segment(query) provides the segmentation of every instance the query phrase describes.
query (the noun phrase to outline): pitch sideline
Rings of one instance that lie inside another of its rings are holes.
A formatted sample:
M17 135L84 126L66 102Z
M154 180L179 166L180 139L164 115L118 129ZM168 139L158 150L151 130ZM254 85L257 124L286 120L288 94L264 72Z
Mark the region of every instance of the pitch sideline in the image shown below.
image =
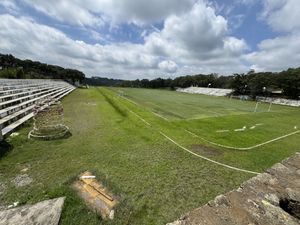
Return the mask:
M197 154L179 144L162 132L160 131L158 131L161 135L171 142L187 152L193 155L202 159L226 168L237 171L242 172L253 174L257 175L260 174L260 173L248 170L242 169L235 167L222 163L216 161L208 158L204 156ZM147 122L147 121L137 114L128 108L126 106L127 110L128 110L137 117L144 123L149 126L151 126L151 124Z

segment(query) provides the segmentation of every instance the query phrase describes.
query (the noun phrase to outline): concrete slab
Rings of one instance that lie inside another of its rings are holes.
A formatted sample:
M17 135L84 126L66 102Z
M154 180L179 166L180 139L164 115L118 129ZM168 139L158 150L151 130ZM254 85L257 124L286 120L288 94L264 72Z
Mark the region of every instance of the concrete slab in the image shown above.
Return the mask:
M43 201L33 205L25 205L20 207L2 211L0 211L0 225L53 225L57 225L59 222L62 209L64 203L65 197L58 198L44 201Z

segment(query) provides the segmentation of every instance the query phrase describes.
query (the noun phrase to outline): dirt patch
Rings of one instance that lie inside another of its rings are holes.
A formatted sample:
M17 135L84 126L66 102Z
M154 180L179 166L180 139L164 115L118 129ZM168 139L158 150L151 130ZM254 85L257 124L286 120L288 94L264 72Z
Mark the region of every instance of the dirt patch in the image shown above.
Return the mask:
M17 175L12 181L16 187L21 187L29 185L33 180L28 174L19 174L21 175Z
M209 156L218 156L224 154L221 151L213 148L202 145L196 144L193 145L192 144L190 148L193 152L198 153L202 155Z
M91 173L87 171L79 175L79 179L75 181L72 185L73 188L77 191L79 196L83 199L90 208L97 213L104 219L113 219L114 217L115 210L114 209L118 202L115 196L112 195L102 183L96 180L96 176L95 176Z
M0 196L3 194L6 188L5 184L4 184L0 182Z

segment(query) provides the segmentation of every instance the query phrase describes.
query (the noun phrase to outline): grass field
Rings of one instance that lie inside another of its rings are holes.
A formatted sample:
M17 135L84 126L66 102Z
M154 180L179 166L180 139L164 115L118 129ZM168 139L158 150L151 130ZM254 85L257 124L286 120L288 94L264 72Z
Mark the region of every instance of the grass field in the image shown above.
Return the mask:
M277 162L299 151L300 133L248 150L235 150L214 146L210 142L236 147L246 147L253 146L296 131L300 126L300 111L296 108L272 105L271 112L267 112L269 104L260 104L257 113L252 113L256 103L218 97L186 94L162 90L106 88L78 89L63 100L65 115L65 123L71 128L72 136L66 139L51 141L28 140L27 135L31 127L30 122L20 130L20 135L7 140L11 147L0 159L0 180L3 192L0 196L0 205L7 205L18 200L21 204L33 203L46 199L63 196L67 197L60 224L164 224L176 219L186 212L207 202L217 195L237 187L244 181L253 176L252 174L229 169L194 156L176 145L164 137L161 132L185 148L197 154L227 165L257 172L261 172ZM79 173L86 170L93 171L120 199L121 203L118 207L115 220L111 221L103 221L88 209L69 186ZM29 168L27 172L34 180L28 187L16 188L11 181L23 168ZM248 127L242 132L233 131L244 127ZM221 129L229 132L219 133ZM249 128L255 126L254 130Z

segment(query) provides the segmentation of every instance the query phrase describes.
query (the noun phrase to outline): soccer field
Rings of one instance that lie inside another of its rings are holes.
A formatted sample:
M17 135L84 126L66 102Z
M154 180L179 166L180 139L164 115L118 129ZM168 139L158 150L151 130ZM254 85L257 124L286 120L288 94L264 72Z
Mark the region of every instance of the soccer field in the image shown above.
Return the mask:
M196 119L210 117L215 117L231 115L238 115L251 113L255 111L256 102L252 101L242 101L225 97L205 96L207 95L191 94L165 90L159 90L135 88L113 88L117 93L132 100L136 103L147 108L153 112L162 116L169 120L188 119ZM260 103L257 108L256 112L267 112L269 109L269 104L265 103ZM271 108L272 112L282 112L291 109L288 107L284 107L273 105Z
M33 203L46 199L63 196L67 197L60 224L165 224L176 219L181 215L208 202L216 196L237 187L244 181L255 175L249 172L261 172L299 150L300 138L300 108L273 105L268 113L269 104L259 104L257 112L254 114L255 102L242 101L220 97L187 94L163 90L119 88L91 88L76 90L63 100L65 115L65 122L70 128L72 136L66 139L51 141L28 140L27 135L33 124L29 123L19 131L21 135L7 139L11 147L5 154L1 152L0 165L0 200L1 204L10 204L17 201L21 203ZM117 208L115 220L99 222L100 218L89 210L69 186L78 174L89 169L118 196L121 203ZM11 182L24 168L28 168L27 173L34 181L28 186L17 188Z

